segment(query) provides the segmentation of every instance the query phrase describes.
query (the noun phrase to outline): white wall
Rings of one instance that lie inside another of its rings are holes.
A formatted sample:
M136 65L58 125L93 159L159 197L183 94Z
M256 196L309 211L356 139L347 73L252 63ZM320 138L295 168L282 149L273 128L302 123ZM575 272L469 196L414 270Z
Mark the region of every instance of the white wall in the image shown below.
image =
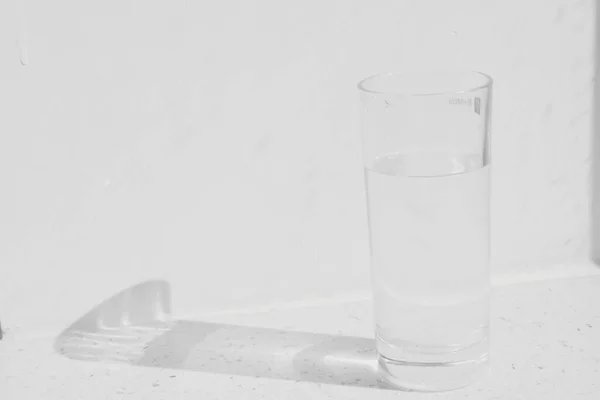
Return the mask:
M0 178L3 183L0 204L0 315L14 323L39 326L59 320L71 320L118 290L149 278L167 278L173 285L175 311L183 313L351 292L368 288L368 254L355 82L374 72L437 66L459 67L485 71L496 78L493 141L493 252L495 273L508 274L586 259L588 251L590 128L593 68L594 1L559 0L460 0L216 1L168 0L23 0L20 5L14 0L0 4Z

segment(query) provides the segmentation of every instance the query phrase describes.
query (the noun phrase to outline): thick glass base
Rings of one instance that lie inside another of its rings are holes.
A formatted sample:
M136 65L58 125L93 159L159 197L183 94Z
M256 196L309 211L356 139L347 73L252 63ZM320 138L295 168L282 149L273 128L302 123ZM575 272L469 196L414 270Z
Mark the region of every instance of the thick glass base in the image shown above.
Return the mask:
M426 363L418 364L410 361L410 363L388 359L380 355L379 360L379 365L381 376L386 384L400 390L434 392L455 390L469 385L481 379L487 373L489 364L487 356L484 360L477 360L457 363L437 364L432 364Z
M423 354L419 357L416 353L403 354L407 357L398 357L394 359L387 357L383 351L388 343L379 342L378 364L381 377L385 384L397 389L411 391L422 391L431 392L455 390L466 386L479 380L485 376L489 370L488 341L484 341L468 348L453 351L449 353ZM393 353L397 356L403 353L397 347Z

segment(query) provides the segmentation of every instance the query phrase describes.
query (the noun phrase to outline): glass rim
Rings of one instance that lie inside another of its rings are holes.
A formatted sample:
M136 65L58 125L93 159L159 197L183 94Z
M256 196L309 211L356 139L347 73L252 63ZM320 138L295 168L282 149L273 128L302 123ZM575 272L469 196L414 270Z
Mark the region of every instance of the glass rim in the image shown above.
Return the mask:
M404 96L408 97L425 96L457 95L475 92L487 88L492 88L494 80L491 76L482 72L471 70L447 70L445 71L402 72L382 72L367 77L358 82L357 87L361 92L380 95ZM443 73L462 74L467 74L471 76L476 76L483 79L483 83L474 85L467 85L465 89L444 91L424 91L380 90L369 89L366 84L379 78L394 76L405 77L441 74Z

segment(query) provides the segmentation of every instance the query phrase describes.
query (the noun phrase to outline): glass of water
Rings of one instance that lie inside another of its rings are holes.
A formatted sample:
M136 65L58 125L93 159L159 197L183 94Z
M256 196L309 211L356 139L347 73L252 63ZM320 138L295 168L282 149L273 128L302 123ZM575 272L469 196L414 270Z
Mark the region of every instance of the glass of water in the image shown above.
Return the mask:
M436 391L449 390L465 386L482 376L488 369L489 329L490 133L492 79L485 74L474 72L432 72L399 74L391 73L372 76L360 82L361 120L371 255L371 274L379 367L383 376L391 385L408 390Z

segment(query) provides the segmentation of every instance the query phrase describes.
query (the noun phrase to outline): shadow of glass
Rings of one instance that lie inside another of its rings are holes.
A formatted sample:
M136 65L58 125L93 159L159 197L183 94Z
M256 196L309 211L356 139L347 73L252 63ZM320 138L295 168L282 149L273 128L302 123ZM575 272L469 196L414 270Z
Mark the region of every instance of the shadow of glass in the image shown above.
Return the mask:
M67 357L74 359L99 362L114 362L149 367L181 369L214 373L313 382L327 384L389 389L377 374L375 347L373 339L303 332L185 320L173 320L170 316L170 293L168 283L163 281L149 281L125 290L96 307L61 333L55 341L55 350Z

